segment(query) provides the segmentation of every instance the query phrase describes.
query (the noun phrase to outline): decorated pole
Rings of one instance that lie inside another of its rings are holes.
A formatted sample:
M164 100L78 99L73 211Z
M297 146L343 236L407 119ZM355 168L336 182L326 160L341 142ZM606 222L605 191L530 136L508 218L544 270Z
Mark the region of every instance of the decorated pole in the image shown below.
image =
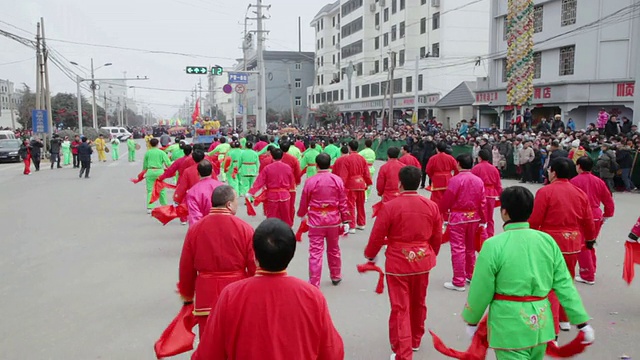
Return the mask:
M508 0L507 30L508 34L507 71L508 86L507 89L507 104L515 107L517 111L516 114L520 115L522 105L529 104L533 93L533 78L534 74L533 51L534 17L534 4L533 0Z

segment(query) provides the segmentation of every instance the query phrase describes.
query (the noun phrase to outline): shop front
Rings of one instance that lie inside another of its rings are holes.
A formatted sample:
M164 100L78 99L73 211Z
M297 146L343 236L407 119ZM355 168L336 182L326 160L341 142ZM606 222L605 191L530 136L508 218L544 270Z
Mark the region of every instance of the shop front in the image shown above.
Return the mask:
M342 121L345 124L350 124L358 126L370 126L373 128L383 128L389 124L382 124L383 119L388 118L390 102L389 98L386 101L381 99L379 100L374 100L336 104L339 108ZM411 120L415 106L415 97L401 97L399 98L394 98L393 104L394 108L393 115L394 121ZM440 94L418 95L418 119L422 120L433 114L433 108L440 98Z

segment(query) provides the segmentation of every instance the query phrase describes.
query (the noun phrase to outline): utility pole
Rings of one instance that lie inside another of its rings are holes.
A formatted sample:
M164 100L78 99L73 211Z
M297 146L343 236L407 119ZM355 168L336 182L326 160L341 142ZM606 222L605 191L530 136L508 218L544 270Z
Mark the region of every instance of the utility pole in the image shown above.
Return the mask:
M104 98L104 102L105 118L105 122L106 126L110 126L109 121L107 105L107 96L105 91L103 94Z
M288 66L287 70L288 82L288 87L290 99L290 104L291 120L291 124L294 125L295 124L294 109L294 103L292 90L291 79L290 69Z
M42 29L42 43L44 64L45 84L45 101L46 109L48 114L47 118L48 124L48 133L45 135L51 136L53 133L53 123L52 118L53 116L51 102L51 97L48 66L48 50L46 44L45 33L44 20L42 16L40 21ZM47 147L47 142L45 140L45 151Z
M41 102L41 71L42 65L41 50L40 23L37 24L36 47L36 92L35 90L36 98L36 106L35 104L36 109L40 110L42 105ZM31 129L34 130L36 129Z
M251 40L247 31L247 21L249 17L245 16L244 23L244 28L243 51L243 68L246 73L247 70L247 52L251 43ZM249 92L248 85L244 92L241 96L243 105L243 110L242 127L245 134L248 130L247 118L248 108L248 90Z
M128 127L128 121L127 112L127 107L126 102L127 98L125 97L123 100L123 119L124 125Z
M82 79L78 74L76 78L77 86L77 106L78 122L79 134L83 136L83 127L82 108L82 104L81 85Z
M14 98L10 98L10 111L11 115L12 129L15 130L16 130L15 117L14 110L15 112L15 104L14 104L15 97L15 93L11 95L14 97Z
M120 99L118 99L116 106L117 122L118 126L122 126L121 110Z
M258 37L257 42L257 62L259 74L258 75L257 104L257 117L256 121L257 129L263 133L266 131L266 71L263 52L264 44L263 15L262 10L266 6L262 4L262 0L257 0L257 33Z
M415 123L413 123L414 127L414 129L418 129L419 125L418 126L419 120L419 106L418 101L419 97L418 92L418 88L419 66L419 55L417 55L415 61L415 68L413 84L412 84L414 88L414 111Z
M93 128L97 129L98 127L97 116L97 111L96 98L95 91L97 87L95 82L94 71L94 62L92 57L91 59L91 79L92 101L92 106Z
M394 123L394 81L394 73L396 62L396 52L392 51L390 54L390 68L389 66L390 82L389 87L390 92L390 96L389 115L390 127L393 127Z

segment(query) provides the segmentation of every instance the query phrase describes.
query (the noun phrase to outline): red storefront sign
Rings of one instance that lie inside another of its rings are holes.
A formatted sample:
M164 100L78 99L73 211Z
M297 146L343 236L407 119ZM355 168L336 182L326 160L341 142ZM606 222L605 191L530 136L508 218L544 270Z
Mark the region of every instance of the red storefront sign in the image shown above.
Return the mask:
M632 97L634 96L634 92L635 84L633 83L619 83L618 85L617 83L616 96L619 97Z
M534 88L534 94L533 98L536 99L550 99L551 97L551 89L550 87L546 87L544 88Z
M498 99L498 92L488 92L484 93L477 93L476 96L476 102L488 102L497 101Z

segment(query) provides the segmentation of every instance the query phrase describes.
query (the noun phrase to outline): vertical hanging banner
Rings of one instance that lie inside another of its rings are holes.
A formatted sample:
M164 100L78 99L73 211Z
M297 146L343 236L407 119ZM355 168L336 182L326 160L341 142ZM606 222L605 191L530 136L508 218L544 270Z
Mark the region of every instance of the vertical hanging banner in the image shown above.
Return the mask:
M533 92L533 78L534 74L533 51L534 19L534 4L533 0L508 0L507 28L508 38L507 67L506 67L508 83L507 90L507 105L521 106L530 102Z

